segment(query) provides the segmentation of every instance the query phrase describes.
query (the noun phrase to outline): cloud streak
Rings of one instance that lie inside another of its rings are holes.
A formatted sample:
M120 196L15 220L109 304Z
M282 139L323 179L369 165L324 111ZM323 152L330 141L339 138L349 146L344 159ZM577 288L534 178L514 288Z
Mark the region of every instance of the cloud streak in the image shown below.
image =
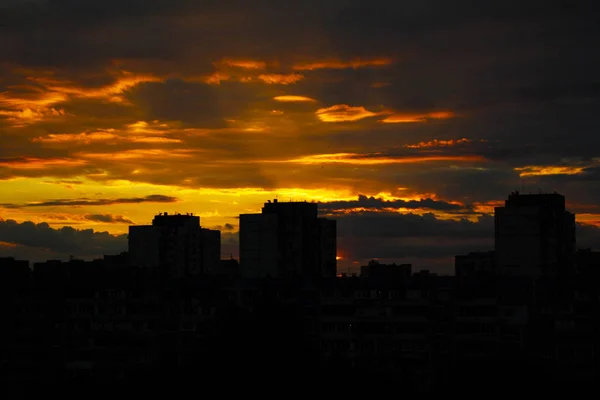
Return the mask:
M311 164L342 164L365 165L405 164L410 164L447 161L458 162L478 162L485 161L484 156L474 155L434 155L412 156L392 156L378 153L370 154L348 153L334 153L332 154L321 154L306 156L282 162L285 162L310 165Z
M86 198L76 199L60 199L20 204L0 204L0 206L7 208L18 208L41 207L70 207L93 206L103 206L119 204L159 203L173 203L179 200L175 197L156 194L154 195L149 195L144 197L128 198L104 199L90 199Z
M324 122L352 122L371 117L381 115L381 113L369 111L362 106L351 106L344 104L339 104L328 107L319 109L315 113L318 119Z
M389 58L381 57L383 58L362 59L358 58L347 61L336 59L329 59L311 62L298 63L293 66L293 70L304 71L311 71L323 69L355 69L369 67L382 67L391 65L394 62Z
M327 202L319 203L319 209L325 212L329 212L333 213L338 212L352 211L358 209L363 210L379 210L402 209L426 209L444 211L457 211L466 210L471 208L461 204L450 203L445 201L436 200L428 198L424 198L417 200L406 200L402 199L386 200L382 198L368 197L364 195L359 195L357 200Z

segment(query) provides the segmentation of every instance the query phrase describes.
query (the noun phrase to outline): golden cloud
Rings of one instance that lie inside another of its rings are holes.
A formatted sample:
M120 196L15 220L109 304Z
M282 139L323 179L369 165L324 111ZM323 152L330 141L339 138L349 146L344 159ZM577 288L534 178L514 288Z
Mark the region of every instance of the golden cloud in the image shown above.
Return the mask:
M344 164L369 165L388 164L408 164L441 161L467 162L482 161L486 159L484 157L476 155L452 156L453 155L441 156L436 155L426 156L395 157L385 156L378 153L371 154L349 153L335 153L331 154L324 154L314 155L283 161L285 162L312 165L311 164L337 163Z
M99 131L101 132L80 133L76 134L50 134L46 136L34 138L32 141L34 142L51 143L67 143L74 142L83 144L87 144L99 141L105 141L119 138L118 136L112 133Z
M31 77L29 79L43 86L49 91L60 94L83 98L103 98L115 102L124 102L124 98L120 95L130 89L142 83L157 82L163 81L165 79L150 75L136 75L126 71L122 71L116 81L111 84L96 88L88 88L74 85L73 82L57 80L52 78L40 77Z
M213 85L219 85L223 81L229 80L230 79L230 75L222 73L222 72L217 71L212 74L208 76L200 78L199 80L202 82ZM189 81L196 81L197 79L191 78L186 79Z
M289 95L284 95L280 96L277 96L273 98L275 100L281 102L316 102L316 100L312 98L303 96Z
M36 122L44 119L50 117L58 117L66 115L63 109L57 109L53 108L45 109L41 108L35 109L27 108L22 110L16 111L4 110L0 110L0 116L5 116L11 122L16 126L22 126L26 124Z
M296 73L290 74L262 74L257 77L265 83L270 84L278 84L285 85L292 84L304 79L304 75Z
M36 85L27 85L11 86L9 91L0 93L0 115L5 117L16 126L21 126L48 118L64 116L66 111L52 106L65 102L74 97L79 98L92 98L105 99L109 101L124 103L125 99L121 96L124 92L141 83L162 81L163 79L150 75L136 75L122 70L112 84L96 88L90 88L81 86L69 81L57 79L48 74L26 77Z
M80 166L86 164L85 160L62 158L48 158L46 159L34 157L20 157L14 159L4 160L0 160L0 167L5 167L13 169L28 170L34 170L55 167L65 167Z
M446 147L450 147L466 143L470 143L472 141L466 138L462 138L457 140L440 140L436 139L426 142L420 142L416 144L409 144L402 146L408 148L431 148Z
M226 58L217 63L231 67L241 68L246 69L262 69L266 68L266 62L258 60L242 59L230 59Z
M582 173L586 167L584 166L526 166L518 168L514 168L515 171L520 172L519 177L537 176L560 175L576 175Z
M379 115L382 113L377 113L366 110L363 106L357 106L355 107L344 104L340 104L329 107L320 109L316 111L316 115L321 121L328 122L346 122L355 121Z
M182 140L178 139L162 137L155 136L153 137L132 137L128 138L129 141L137 143L182 143Z
M167 134L170 126L157 120L151 122L139 121L126 125L124 129L115 129L113 128L89 132L75 133L51 134L44 136L33 138L32 142L51 143L57 144L66 143L88 144L103 142L108 142L112 143L121 142L148 143L181 143L182 140L160 136ZM157 136L147 136L149 135L159 135Z
M352 60L346 61L335 59L330 59L312 62L300 63L293 65L293 70L305 71L303 70L311 71L321 69L354 69L366 67L374 67L391 65L394 62L389 58L383 58L363 59L357 58Z
M172 158L178 158L191 157L195 151L187 149L171 149L167 150L161 149L134 149L117 152L109 153L88 153L84 152L78 153L76 155L85 158L105 160L125 160L136 159L159 158L169 159Z

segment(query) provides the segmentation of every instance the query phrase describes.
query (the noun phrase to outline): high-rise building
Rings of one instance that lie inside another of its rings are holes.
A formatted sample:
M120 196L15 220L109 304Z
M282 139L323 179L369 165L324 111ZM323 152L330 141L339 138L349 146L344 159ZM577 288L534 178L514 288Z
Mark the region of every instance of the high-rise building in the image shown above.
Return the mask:
M129 255L131 264L140 267L160 268L167 276L179 278L187 276L211 273L217 271L220 259L220 231L205 229L200 227L200 218L191 214L180 214L170 215L166 212L155 216L151 225L129 227Z
M468 254L455 256L455 275L459 277L474 277L478 278L483 277L490 277L496 275L497 271L496 268L496 256L494 251L487 251L485 252L472 252Z
M525 194L514 191L505 202L505 207L495 207L495 245L498 273L502 274L535 276L548 275L553 275L571 270L575 248L575 216L565 209L565 197L557 193Z
M240 214L240 268L243 274L250 276L329 276L334 277L336 273L336 221L318 218L318 207L317 203L299 202L279 202L276 200L265 203L261 214Z

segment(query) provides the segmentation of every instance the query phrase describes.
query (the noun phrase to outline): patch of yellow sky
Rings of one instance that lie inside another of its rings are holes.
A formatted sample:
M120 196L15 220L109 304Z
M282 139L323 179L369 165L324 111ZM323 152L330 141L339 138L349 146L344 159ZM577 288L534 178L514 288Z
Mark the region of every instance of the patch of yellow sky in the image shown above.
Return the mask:
M127 232L127 225L81 220L80 216L88 214L107 214L123 216L138 224L148 224L157 212L182 213L190 212L200 216L202 225L209 227L219 226L227 223L237 225L237 216L241 213L259 212L264 202L277 197L283 201L291 200L324 201L357 199L355 194L345 190L284 188L273 190L265 190L258 188L222 189L203 188L199 189L125 181L96 181L83 177L71 177L67 179L43 178L17 178L0 182L0 189L3 193L2 203L19 205L61 199L104 199L141 198L152 195L160 195L176 197L179 201L170 203L147 202L135 203L120 203L104 206L55 206L10 208L0 207L0 217L20 221L47 222L56 227L71 225L79 229L92 229L118 234Z
M259 188L189 188L166 185L159 185L121 180L109 181L97 181L84 177L71 177L67 179L49 178L17 178L0 182L0 189L3 194L2 203L20 205L55 200L94 199L109 199L142 198L153 195L173 196L179 201L166 203L151 202L129 203L119 203L101 206L56 206L8 208L0 206L0 217L19 221L48 222L52 227L72 226L78 229L93 229L99 231L107 231L113 234L120 234L128 232L128 225L120 223L108 223L88 220L82 217L88 215L109 214L113 216L121 216L132 221L136 224L150 224L153 216L160 212L179 213L193 213L201 217L201 224L206 227L222 226L228 223L237 226L239 213L258 213L267 200L277 198L281 201L313 201L320 202L356 200L358 195L349 189L337 188L308 189L296 188L279 188L275 190L267 190ZM404 197L393 196L389 193L363 194L386 200L412 200L424 197L435 197L435 194L408 194ZM420 214L431 212L431 210L397 209L396 212ZM437 217L445 219L454 219L464 217L455 215L436 212Z

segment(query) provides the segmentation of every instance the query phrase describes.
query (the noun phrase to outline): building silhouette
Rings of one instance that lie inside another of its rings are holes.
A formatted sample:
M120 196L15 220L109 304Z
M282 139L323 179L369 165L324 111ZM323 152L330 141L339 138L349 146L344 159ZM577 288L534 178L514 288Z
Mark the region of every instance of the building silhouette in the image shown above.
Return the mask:
M129 227L129 255L132 265L142 267L159 268L165 276L179 278L189 276L216 273L219 267L220 259L220 231L207 229L200 226L200 218L191 214L169 214L165 212L155 216L151 225L138 225Z
M246 389L267 380L295 389L302 386L334 389L338 392L378 388L408 393L478 395L488 393L512 395L526 391L540 395L561 393L572 394L597 389L600 367L600 252L582 249L571 255L569 233L561 234L560 214L569 220L558 200L533 198L514 206L525 210L498 213L500 224L513 223L511 229L499 233L503 244L491 252L473 252L456 258L456 276L441 276L424 270L413 272L412 264L388 265L373 261L361 267L361 275L313 276L324 271L319 258L333 255L332 239L320 224L315 206L307 203L268 203L262 214L243 216L245 267L233 259L221 260L215 273L193 273L194 269L208 271L201 252L210 247L213 258L216 235L202 236L199 218L191 215L158 215L151 227L131 227L130 252L91 261L72 259L68 261L51 260L29 266L29 262L0 257L0 313L4 327L0 331L0 382L4 388L51 387L80 387L87 391L118 386L133 388L136 395L153 394L156 389L197 389L199 376L204 389L223 390L223 383ZM519 260L519 267L507 274L498 269L497 260ZM508 246L522 236L532 244L532 248ZM310 257L298 257L294 250L307 251Z
M500 274L537 276L546 275L554 275L571 269L576 246L575 239L575 216L565 209L565 197L557 193L523 194L514 191L505 202L505 207L495 207L495 244L497 268Z
M487 277L495 275L497 273L496 262L496 255L495 251L487 251L483 252L472 252L466 255L459 255L455 256L455 275L458 277L470 276Z
M280 202L276 199L264 204L261 214L240 214L240 268L244 276L252 277L279 276L291 276L334 277L336 273L336 221L318 217L318 207L317 203L299 202Z

